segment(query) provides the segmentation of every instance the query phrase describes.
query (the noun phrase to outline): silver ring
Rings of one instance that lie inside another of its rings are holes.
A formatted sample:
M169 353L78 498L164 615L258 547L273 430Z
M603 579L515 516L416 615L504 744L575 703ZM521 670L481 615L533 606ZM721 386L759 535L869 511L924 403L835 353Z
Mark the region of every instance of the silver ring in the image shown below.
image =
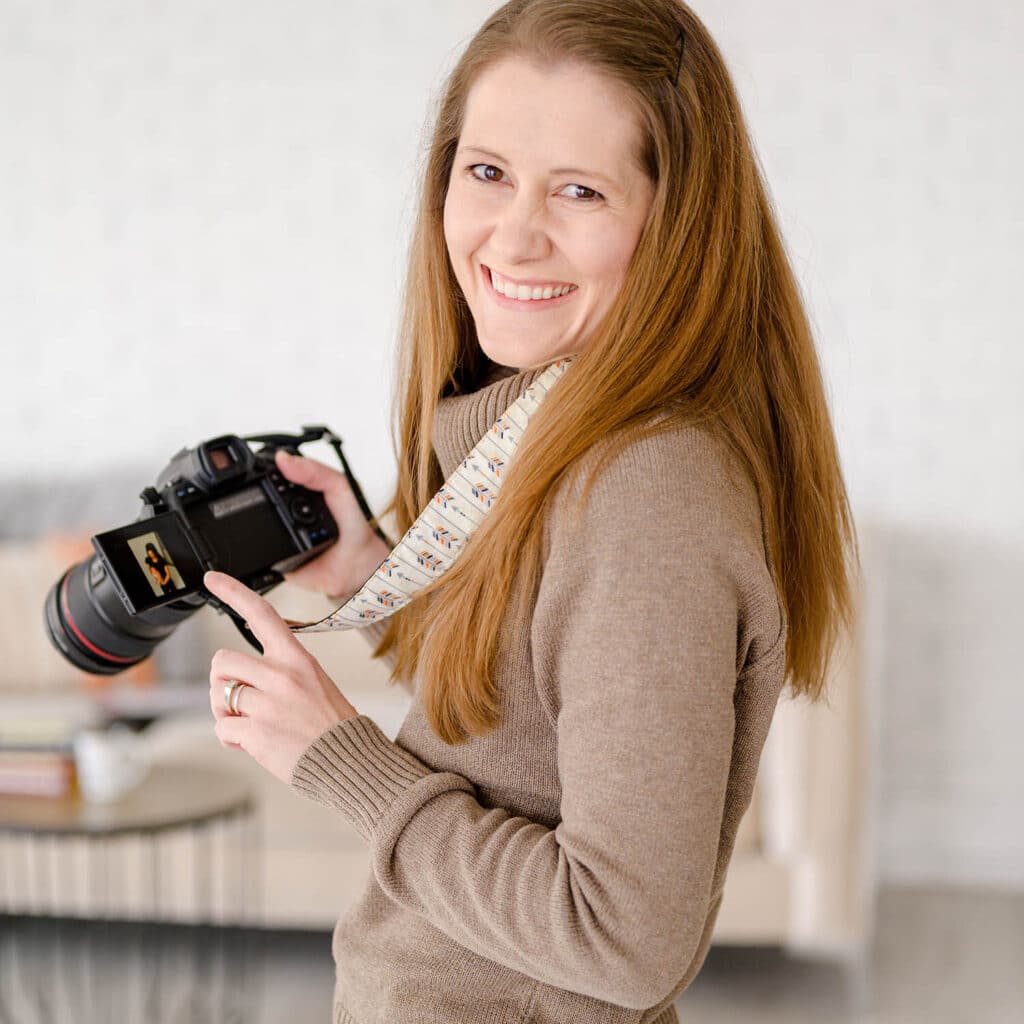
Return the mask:
M231 680L224 688L224 705L229 715L236 716L242 715L238 708L238 703L241 691L243 687L250 685L239 680Z

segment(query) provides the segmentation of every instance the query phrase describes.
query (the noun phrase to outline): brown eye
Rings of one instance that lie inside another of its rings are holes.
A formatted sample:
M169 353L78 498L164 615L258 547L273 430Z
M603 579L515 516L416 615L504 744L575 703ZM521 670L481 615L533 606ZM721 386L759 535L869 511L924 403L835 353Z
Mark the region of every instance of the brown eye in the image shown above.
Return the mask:
M602 194L588 187L575 184L567 185L565 190L563 190L563 194L569 190L576 190L574 194L571 194L567 197L577 199L586 202L591 202L596 200L602 198Z
M469 170L477 180L496 182L500 180L500 176L504 174L500 169L493 165L485 164L476 164L470 166ZM482 169L482 176L477 170Z

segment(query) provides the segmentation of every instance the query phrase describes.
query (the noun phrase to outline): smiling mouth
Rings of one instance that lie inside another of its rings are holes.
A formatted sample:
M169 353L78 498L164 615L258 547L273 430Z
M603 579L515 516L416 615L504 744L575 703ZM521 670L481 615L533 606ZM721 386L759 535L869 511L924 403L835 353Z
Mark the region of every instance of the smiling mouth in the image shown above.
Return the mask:
M565 283L555 283L540 285L519 285L505 279L485 265L481 264L482 273L487 283L488 289L495 298L503 302L524 307L538 306L545 307L560 301L578 291L578 286Z

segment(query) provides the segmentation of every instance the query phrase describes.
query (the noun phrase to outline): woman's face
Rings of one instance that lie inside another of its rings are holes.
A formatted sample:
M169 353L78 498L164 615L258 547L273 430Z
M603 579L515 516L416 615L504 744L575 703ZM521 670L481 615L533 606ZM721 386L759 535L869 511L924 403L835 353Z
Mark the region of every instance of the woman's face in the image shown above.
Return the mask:
M482 71L471 89L444 208L444 228L449 258L470 308L482 350L497 364L521 369L546 365L562 356L580 352L619 292L651 206L654 186L638 163L642 137L638 119L618 85L581 64L572 63L546 70L521 58L507 58Z

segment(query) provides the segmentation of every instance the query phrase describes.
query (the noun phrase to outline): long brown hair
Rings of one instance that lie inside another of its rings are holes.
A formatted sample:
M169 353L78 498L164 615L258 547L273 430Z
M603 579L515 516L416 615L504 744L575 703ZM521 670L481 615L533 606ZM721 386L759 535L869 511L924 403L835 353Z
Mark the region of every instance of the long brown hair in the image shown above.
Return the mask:
M468 45L446 83L430 140L405 285L396 375L398 482L388 509L400 534L407 530L444 481L430 438L434 412L441 395L474 389L488 361L478 343L472 318L449 262L443 231L443 208L469 91L481 71L496 60L518 55L544 64L577 61L621 84L635 103L644 136L642 164L656 188L652 207L617 300L557 386L557 401L546 402L533 414L495 505L451 569L390 620L375 655L397 648L392 680L420 678L426 716L437 735L451 745L492 730L501 720L501 701L491 673L514 585L531 594L542 569L543 520L556 488L578 470L581 457L602 441L600 465L634 440L688 423L712 424L749 474L759 494L779 598L788 620L785 671L792 694L820 700L836 643L852 621L856 539L813 338L730 76L720 51L698 17L679 0L512 0L489 17Z

